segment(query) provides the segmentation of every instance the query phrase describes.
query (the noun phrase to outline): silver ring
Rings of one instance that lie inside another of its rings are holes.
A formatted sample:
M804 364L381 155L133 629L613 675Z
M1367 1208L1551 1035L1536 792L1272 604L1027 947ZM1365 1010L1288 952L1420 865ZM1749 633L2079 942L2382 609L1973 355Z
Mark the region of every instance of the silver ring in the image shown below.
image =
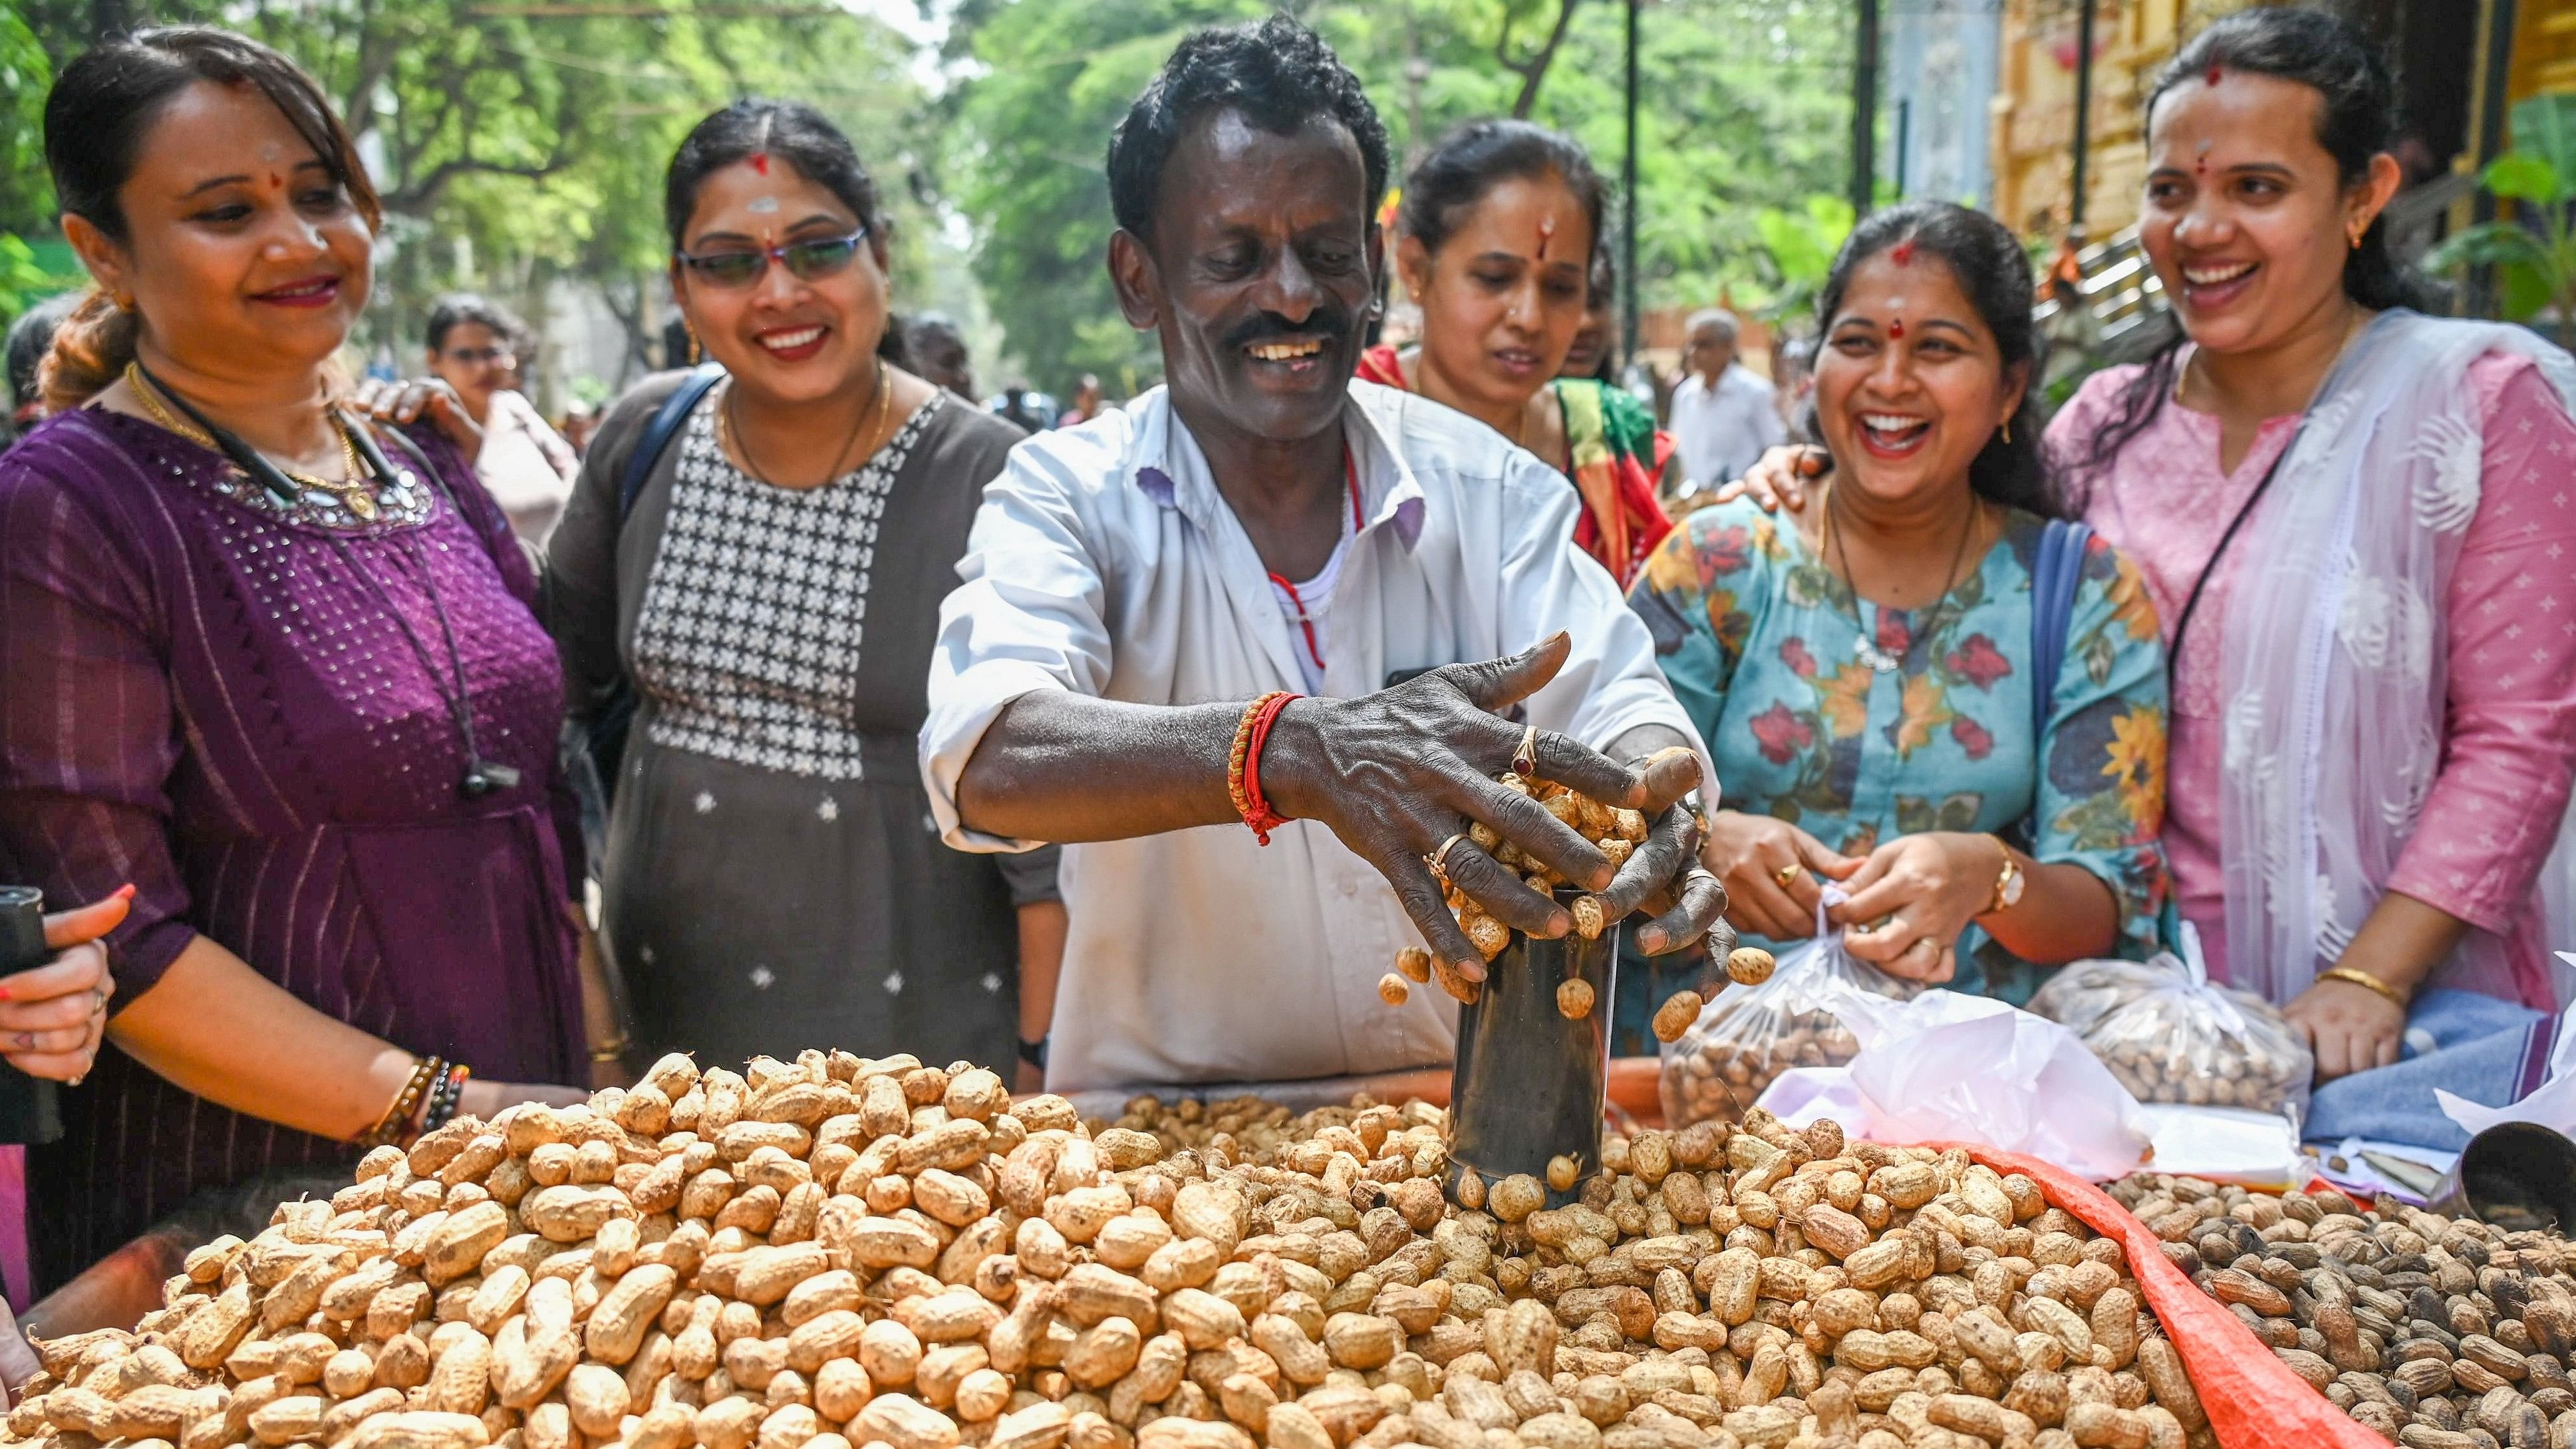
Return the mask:
M1526 781L1536 776L1538 728L1533 724L1527 727L1512 760L1514 772Z

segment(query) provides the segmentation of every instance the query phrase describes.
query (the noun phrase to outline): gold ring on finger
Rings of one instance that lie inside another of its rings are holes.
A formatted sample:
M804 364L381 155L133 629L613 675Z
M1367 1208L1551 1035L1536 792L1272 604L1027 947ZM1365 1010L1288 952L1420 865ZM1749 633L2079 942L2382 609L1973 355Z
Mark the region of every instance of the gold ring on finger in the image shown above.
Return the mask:
M1803 873L1802 866L1795 862L1783 866L1773 874L1773 878L1784 891L1796 883Z
M1534 778L1537 766L1537 751L1538 731L1536 725L1527 726L1513 757L1512 765L1515 773L1525 780Z
M1434 876L1444 888L1454 888L1446 869L1446 857L1457 845L1469 838L1464 831L1451 835L1432 851L1423 855L1424 862Z

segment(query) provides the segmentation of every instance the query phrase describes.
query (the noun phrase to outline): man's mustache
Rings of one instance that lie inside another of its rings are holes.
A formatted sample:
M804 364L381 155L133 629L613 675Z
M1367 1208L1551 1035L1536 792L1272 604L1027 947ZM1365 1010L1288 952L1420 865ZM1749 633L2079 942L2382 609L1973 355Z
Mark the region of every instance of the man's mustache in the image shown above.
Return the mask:
M1338 304L1325 304L1318 307L1303 320L1293 321L1279 314L1263 311L1231 329L1224 339L1224 347L1237 349L1277 337L1302 336L1319 336L1337 342L1353 331L1353 316Z

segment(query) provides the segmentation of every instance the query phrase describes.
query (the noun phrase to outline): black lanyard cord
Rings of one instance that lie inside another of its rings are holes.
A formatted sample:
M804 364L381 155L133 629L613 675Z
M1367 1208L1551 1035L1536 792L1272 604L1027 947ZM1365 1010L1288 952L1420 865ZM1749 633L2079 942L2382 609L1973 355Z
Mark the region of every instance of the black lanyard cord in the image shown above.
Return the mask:
M2178 618L2169 644L2167 666L2170 693L2178 679L2184 637L2205 590L2230 544L2267 492L2304 432L2303 425L2271 464L2253 490L2231 518L2210 557L2194 581Z
M382 582L352 555L337 531L324 528L324 536L342 562L371 588L401 631L423 667L459 735L468 763L458 789L469 800L518 785L522 775L513 767L484 760L471 719L471 697L453 629L426 560L421 562L416 580L426 594L439 625L455 693L451 696L432 655ZM283 505L295 504L303 495L277 466L237 436L213 423L182 395L166 386L137 360L136 367L146 381L201 427L230 461ZM334 408L330 419L354 447L376 482L390 481L398 475L368 428L356 423ZM409 438L395 435L430 487L447 503L449 513L462 517L443 479ZM409 568L410 549L398 548Z

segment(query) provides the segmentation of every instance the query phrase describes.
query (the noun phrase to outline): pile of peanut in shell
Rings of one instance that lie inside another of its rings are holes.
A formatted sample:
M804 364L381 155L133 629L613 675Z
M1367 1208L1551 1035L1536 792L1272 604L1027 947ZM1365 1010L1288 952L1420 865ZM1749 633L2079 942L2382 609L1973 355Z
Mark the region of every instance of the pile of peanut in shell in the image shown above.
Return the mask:
M1610 1139L1578 1205L1546 1211L1530 1178L1506 1179L1481 1211L1442 1198L1443 1124L1436 1109L1369 1105L1308 1115L1286 1136L1267 1112L1184 1148L1132 1126L1089 1131L1061 1096L1013 1101L990 1070L815 1052L730 1073L666 1057L640 1085L564 1110L527 1105L368 1154L333 1199L284 1204L257 1238L204 1244L140 1326L48 1341L7 1433L57 1449L605 1449L1253 1449L1971 1449L1975 1446L2174 1448L2207 1439L2194 1393L2108 1244L2044 1201L2036 1184L1946 1154L1849 1144L1829 1121L1794 1133L1767 1117Z
M2576 1441L2576 1250L2557 1232L2518 1230L2406 1208L2366 1211L2338 1193L2270 1195L2187 1177L2141 1173L2109 1188L2156 1233L2174 1262L2233 1312L2292 1369L2358 1422L2411 1449L2569 1449Z

